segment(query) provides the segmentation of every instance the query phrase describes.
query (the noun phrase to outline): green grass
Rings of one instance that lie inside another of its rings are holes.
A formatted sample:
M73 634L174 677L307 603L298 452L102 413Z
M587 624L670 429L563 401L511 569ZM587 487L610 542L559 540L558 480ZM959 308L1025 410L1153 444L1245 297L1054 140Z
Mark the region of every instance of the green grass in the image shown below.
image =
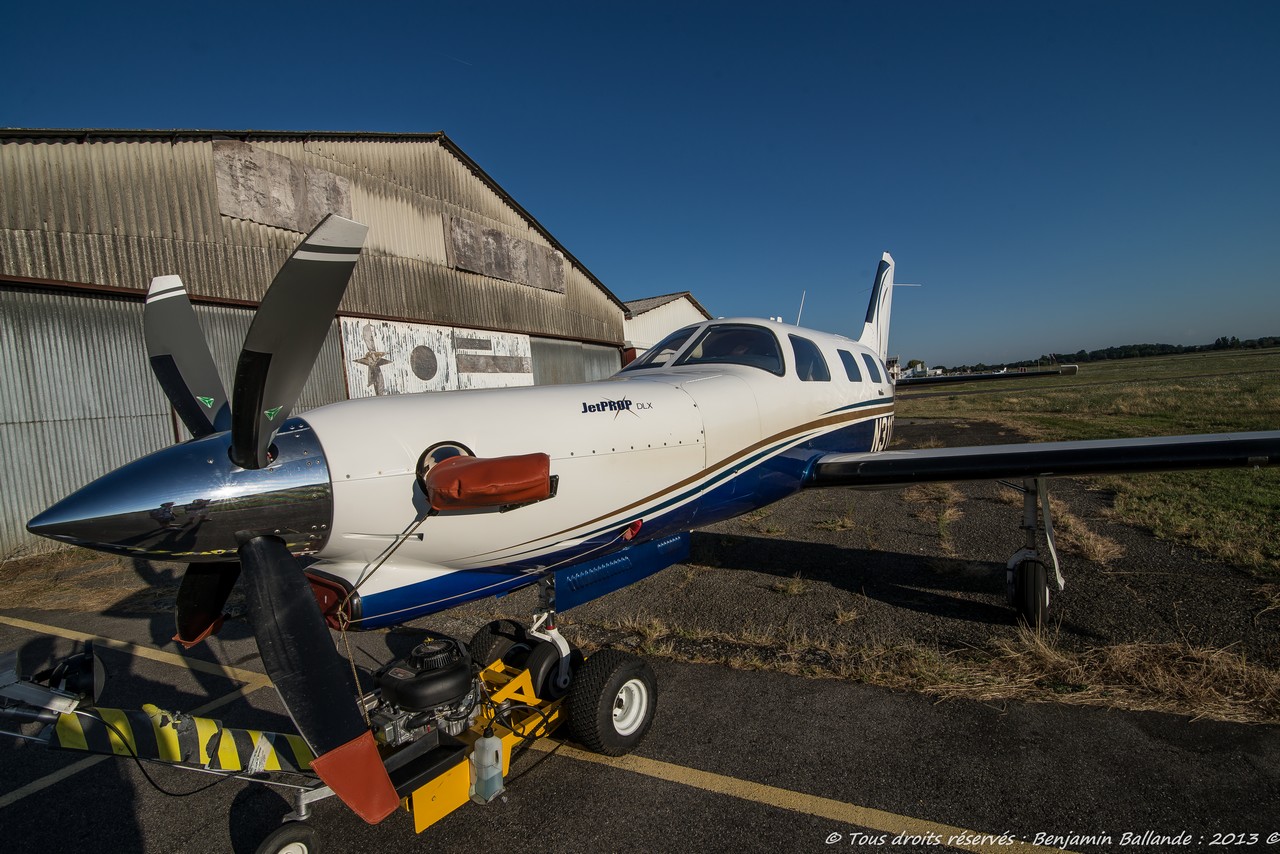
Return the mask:
M1086 364L1075 377L964 385L934 396L911 398L912 391L905 389L896 409L900 417L990 420L1017 429L1033 440L1091 439L1280 429L1280 349L1256 351L1228 351ZM1280 466L1266 469L1175 473L1098 479L1099 485L1115 492L1115 511L1126 522L1153 530L1158 536L1192 544L1222 560L1272 575L1280 574Z

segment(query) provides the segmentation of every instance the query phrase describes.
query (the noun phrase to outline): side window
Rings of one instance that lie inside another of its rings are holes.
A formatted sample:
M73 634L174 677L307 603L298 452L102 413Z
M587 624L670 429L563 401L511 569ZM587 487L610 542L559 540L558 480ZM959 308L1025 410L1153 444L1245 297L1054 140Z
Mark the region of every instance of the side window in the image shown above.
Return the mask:
M862 358L867 367L869 376L872 382L878 384L882 383L882 377L879 368L875 359L868 354L863 354Z
M842 350L838 350L839 354L846 372L848 379L852 382L862 382L862 376L855 358L852 353Z
M816 344L805 338L794 335L790 336L796 360L798 378L804 381L830 381L830 373L825 360Z
M649 367L664 367L681 348L693 333L696 327L689 327L674 332L644 353L622 370L627 371Z

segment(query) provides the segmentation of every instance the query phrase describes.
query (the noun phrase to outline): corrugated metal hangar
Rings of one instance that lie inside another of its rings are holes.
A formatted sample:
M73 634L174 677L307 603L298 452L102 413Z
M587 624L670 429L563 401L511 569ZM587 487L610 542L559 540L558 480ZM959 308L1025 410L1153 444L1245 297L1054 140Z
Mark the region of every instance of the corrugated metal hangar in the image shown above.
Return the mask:
M25 534L25 520L88 481L136 457L186 437L148 366L142 331L143 296L153 275L178 274L187 287L227 388L257 302L288 255L326 213L336 213L370 225L366 247L296 412L350 397L432 390L585 381L607 377L620 367L625 306L444 133L408 134L0 129L0 524L0 556L8 557L55 547Z

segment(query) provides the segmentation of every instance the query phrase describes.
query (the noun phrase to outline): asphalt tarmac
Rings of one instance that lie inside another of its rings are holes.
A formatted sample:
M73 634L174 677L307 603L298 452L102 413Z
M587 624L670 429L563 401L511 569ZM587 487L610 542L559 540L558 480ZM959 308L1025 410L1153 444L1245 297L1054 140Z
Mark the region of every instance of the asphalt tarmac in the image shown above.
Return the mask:
M368 827L334 799L316 804L310 820L326 851L422 851L533 850L547 852L652 851L1019 851L1034 847L1088 852L1262 850L1280 848L1280 726L1226 724L1167 715L1045 704L936 702L920 694L716 666L653 661L659 684L657 718L647 738L632 756L608 760L547 739L516 758L505 795L489 806L467 804L418 836L404 812ZM266 786L151 765L147 771L163 788L182 793L217 784L185 798L160 794L131 761L50 750L6 739L0 746L0 816L5 851L79 851L251 852L291 808L285 797ZM218 639L182 656L205 662L193 669L163 637L172 626L159 616L0 609L0 653L17 651L25 672L71 651L78 632L138 646L103 652L111 676L101 704L135 709L144 702L191 712L215 704L206 714L239 726L290 729L275 692L251 675L262 671L255 647L242 622L230 621ZM358 662L385 661L401 636L375 633L355 636Z

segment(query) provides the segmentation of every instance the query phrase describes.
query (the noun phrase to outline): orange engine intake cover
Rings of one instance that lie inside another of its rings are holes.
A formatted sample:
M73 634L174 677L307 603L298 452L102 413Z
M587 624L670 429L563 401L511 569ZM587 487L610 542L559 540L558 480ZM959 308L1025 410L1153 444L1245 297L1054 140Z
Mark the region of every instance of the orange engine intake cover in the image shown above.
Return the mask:
M483 458L463 456L450 457L434 465L422 481L432 508L438 511L524 504L543 500L551 496L550 459L545 452L494 458Z

